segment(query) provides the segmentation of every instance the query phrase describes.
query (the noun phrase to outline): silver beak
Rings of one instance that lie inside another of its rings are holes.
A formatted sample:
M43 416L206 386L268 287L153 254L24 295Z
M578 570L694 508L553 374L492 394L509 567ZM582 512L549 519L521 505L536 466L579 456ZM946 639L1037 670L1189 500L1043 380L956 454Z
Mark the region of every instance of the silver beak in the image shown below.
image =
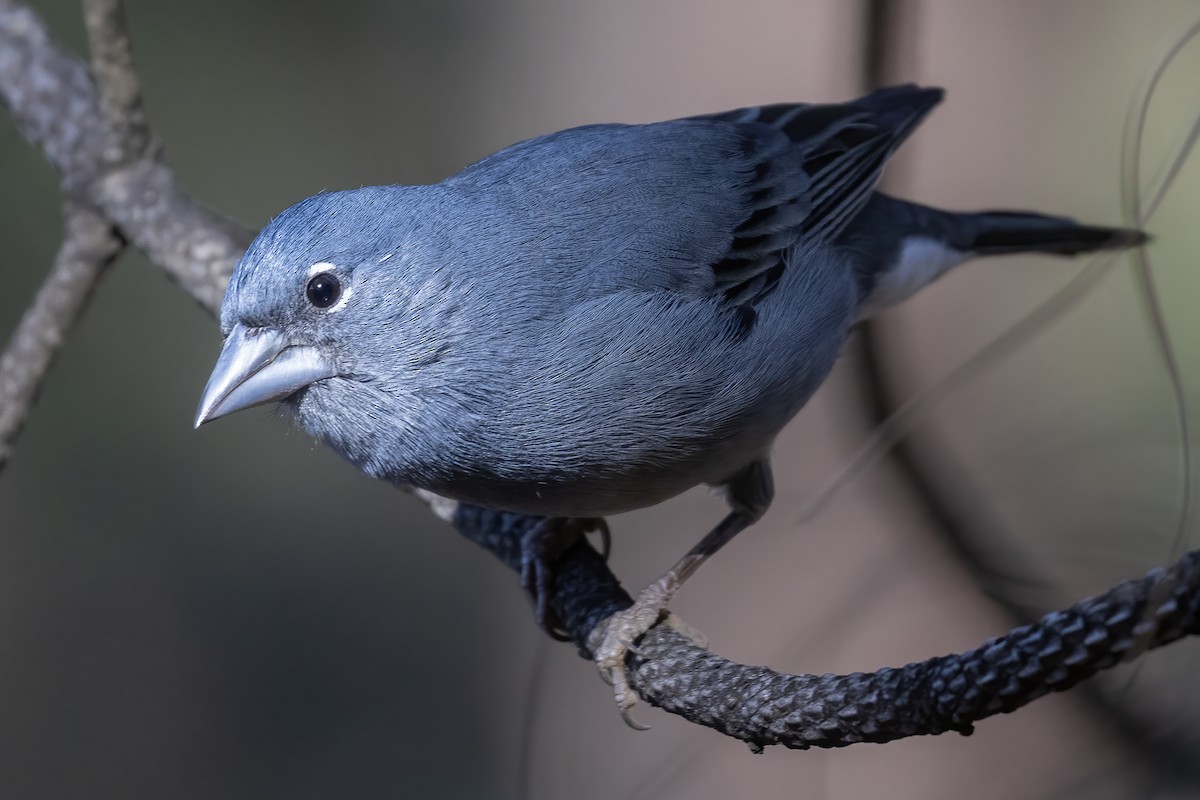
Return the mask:
M239 322L229 333L215 367L204 390L195 418L195 427L236 411L285 398L315 381L336 376L338 372L331 362L314 347L290 345L281 332L271 328L249 328Z

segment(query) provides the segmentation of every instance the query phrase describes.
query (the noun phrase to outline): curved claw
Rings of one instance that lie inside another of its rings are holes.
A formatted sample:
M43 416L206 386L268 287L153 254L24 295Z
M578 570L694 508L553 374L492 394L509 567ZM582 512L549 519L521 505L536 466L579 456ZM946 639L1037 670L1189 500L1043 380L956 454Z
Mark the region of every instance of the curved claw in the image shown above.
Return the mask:
M661 620L702 646L706 646L703 635L668 610L667 605L673 593L668 576L642 590L633 606L611 616L599 624L589 638L588 646L602 679L612 687L618 711L628 726L636 730L646 730L650 727L633 718L631 712L639 698L629 685L626 658L630 652L645 660L649 656L635 645L639 638Z
M627 726L636 731L646 731L651 730L652 726L641 722L634 718L631 713L632 709L619 709L620 715Z
M644 651L640 649L631 641L622 641L621 644L624 650L640 658L644 659L647 657Z
M622 666L601 671L602 677L614 690L614 700L621 718L631 729L641 731L649 730L651 726L640 722L632 716L632 711L637 702L637 696L630 688L623 664Z

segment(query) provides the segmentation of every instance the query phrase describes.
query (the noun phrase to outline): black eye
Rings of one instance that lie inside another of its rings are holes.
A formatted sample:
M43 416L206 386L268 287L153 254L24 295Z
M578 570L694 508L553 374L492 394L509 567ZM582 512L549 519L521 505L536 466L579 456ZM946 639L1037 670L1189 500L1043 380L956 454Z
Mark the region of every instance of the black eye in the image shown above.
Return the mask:
M328 308L336 302L341 293L340 281L332 273L320 273L309 280L306 289L306 295L311 304L318 308Z

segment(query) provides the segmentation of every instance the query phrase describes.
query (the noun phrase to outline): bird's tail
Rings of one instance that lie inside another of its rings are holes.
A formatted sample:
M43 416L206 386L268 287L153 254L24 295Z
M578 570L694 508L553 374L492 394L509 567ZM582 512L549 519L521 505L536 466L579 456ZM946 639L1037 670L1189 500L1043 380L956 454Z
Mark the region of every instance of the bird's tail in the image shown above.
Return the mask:
M1144 231L1080 224L1069 218L1047 216L1031 212L987 211L977 213L945 214L948 218L947 232L950 236L948 243L955 249L978 256L1030 252L1038 252L1062 255L1075 255L1110 249L1123 249L1141 244L1148 239Z
M1138 246L1148 240L1144 231L1080 224L1069 218L1050 216L1031 212L993 211L966 213L947 212L876 194L842 240L855 253L862 300L861 319L904 299L961 262L975 257L1023 253L1044 253L1067 256Z

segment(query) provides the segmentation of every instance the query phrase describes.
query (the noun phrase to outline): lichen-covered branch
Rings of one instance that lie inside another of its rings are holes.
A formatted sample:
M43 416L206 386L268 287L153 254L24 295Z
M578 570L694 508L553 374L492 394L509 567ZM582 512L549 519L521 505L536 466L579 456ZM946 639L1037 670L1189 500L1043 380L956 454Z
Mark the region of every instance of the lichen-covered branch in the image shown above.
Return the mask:
M218 310L228 276L253 235L249 230L199 205L177 186L173 174L161 160L149 134L140 150L120 135L140 129L138 123L120 122L114 127L108 116L134 107L141 114L135 82L121 84L123 71L130 63L117 56L101 74L114 79L125 88L113 88L107 114L88 70L78 59L63 50L50 37L41 19L17 0L0 0L0 104L8 109L22 134L42 151L59 172L64 190L79 202L86 203L119 228L126 240L143 251L191 296L212 312ZM92 34L98 62L121 50L121 45L95 45L97 31ZM100 41L122 14L99 24Z
M107 174L92 187L92 196L108 218L117 225L131 244L143 251L150 260L178 282L184 291L214 315L218 313L226 285L234 267L254 236L252 231L202 206L178 186L174 174L165 164L155 161L140 161L130 166Z
M668 627L655 627L642 639L630 661L632 685L646 701L761 748L775 743L794 748L827 747L951 731L969 733L973 723L990 715L1011 711L1049 692L1063 690L1105 668L1197 631L1200 602L1200 553L1189 553L1171 569L1157 571L960 655L948 655L900 668L842 676L795 676L733 663L698 647ZM215 314L231 269L251 239L250 231L200 206L182 189L161 159L143 115L119 0L86 0L96 73L105 88L100 92L83 64L53 43L39 18L16 0L0 0L0 98L21 131L59 171L70 203L66 239L47 284L17 330L0 366L0 375L33 375L0 385L0 441L7 447L7 392L29 399L99 273L125 240L139 248L205 307ZM592 629L631 601L598 553L581 540L561 556L555 579L553 606L582 653ZM418 492L434 512L516 569L522 536L538 519L467 506ZM23 416L20 401L13 406L17 429Z
M84 17L90 41L92 70L98 89L101 109L112 130L118 146L104 156L113 162L147 153L151 147L152 135L143 109L140 84L134 65L123 3L119 0L84 0Z
M27 140L41 149L48 160L58 171L68 189L78 182L86 182L94 178L104 146L106 123L100 111L96 92L84 64L61 50L50 38L40 19L29 9L14 0L0 0L0 103L8 109L17 127Z

